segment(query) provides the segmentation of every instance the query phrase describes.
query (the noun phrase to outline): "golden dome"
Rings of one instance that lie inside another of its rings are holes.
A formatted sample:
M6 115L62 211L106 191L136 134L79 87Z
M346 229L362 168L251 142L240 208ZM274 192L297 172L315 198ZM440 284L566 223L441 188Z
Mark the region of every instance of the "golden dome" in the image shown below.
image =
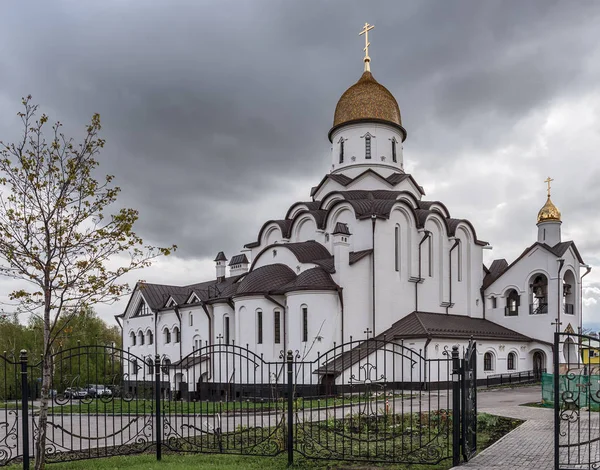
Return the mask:
M403 133L403 142L406 137L406 131L402 126L400 110L397 102L393 95L382 85L376 81L370 71L365 71L359 80L344 92L337 104L334 116L333 126L329 133L330 138L333 131L341 125L364 120L385 122L392 125L397 128Z
M547 200L543 207L538 211L537 223L552 221L556 221L561 222L561 214L557 207L553 204L549 195Z

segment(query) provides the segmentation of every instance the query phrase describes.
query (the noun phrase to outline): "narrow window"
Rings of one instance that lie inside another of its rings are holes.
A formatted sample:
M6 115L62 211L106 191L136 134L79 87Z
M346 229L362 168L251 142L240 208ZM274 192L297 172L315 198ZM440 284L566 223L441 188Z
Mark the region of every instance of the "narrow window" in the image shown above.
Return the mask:
M400 252L399 254L400 247L399 245L400 241L400 237L399 228L397 225L395 228L395 239L394 241L395 245L394 250L395 248L395 253L394 257L395 263L395 270L397 273L400 269L399 268L399 260Z
M281 329L281 324L280 322L281 318L280 311L275 311L274 314L274 343L278 344L282 341L280 341Z
M263 330L262 315L262 311L258 310L260 311L257 311L257 344L262 344L263 342Z
M147 343L150 345L154 344L153 343L153 335L152 331L149 330L147 333Z
M132 346L135 346L136 344L136 336L134 332L131 332L130 334L131 342Z
M174 342L177 343L179 343L181 338L180 333L180 331L178 327L175 327L174 330L175 338Z
M492 371L493 369L493 358L491 353L487 351L484 355L484 371Z
M150 357L148 357L146 362L148 371L148 375L150 375L154 374L154 363L152 358Z
M458 282L461 282L462 280L462 244L459 240L459 243L457 249L458 260L457 265L458 272L457 273L457 278Z
M226 316L228 317L225 317L225 322L224 326L225 334L225 344L230 344L230 317Z
M515 358L516 354L514 352L510 352L507 359L507 369L510 370L515 370Z
M308 311L307 307L302 307L302 316L303 328L302 341L307 343L308 339Z
M164 330L164 334L165 344L167 344L171 342L171 333L169 329L168 328Z
M139 342L140 345L144 345L144 335L142 331L141 330L138 334Z
M371 137L372 136L368 135L366 136L365 137L365 158L367 159L371 159Z
M339 163L343 163L344 161L344 140L342 137L339 142L340 146L339 147Z
M491 297L491 308L493 309L497 308L497 298L495 297Z
M392 142L392 159L394 163L397 163L397 147L396 145L397 143L395 138L392 138L391 144Z
M429 242L428 249L429 247L428 260L428 273L429 277L433 277L433 235L429 235Z
M193 314L190 314L189 319L189 325L192 326L193 326Z

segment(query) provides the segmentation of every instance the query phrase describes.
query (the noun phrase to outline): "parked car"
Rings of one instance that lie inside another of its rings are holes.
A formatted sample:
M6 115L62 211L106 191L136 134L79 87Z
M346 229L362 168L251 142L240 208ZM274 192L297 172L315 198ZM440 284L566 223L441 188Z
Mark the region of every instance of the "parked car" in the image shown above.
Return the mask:
M88 398L89 394L87 390L83 388L75 387L70 387L65 390L64 395L67 398L81 399Z
M93 398L100 397L112 397L112 391L104 385L91 384L87 386L87 391L90 397L95 397Z

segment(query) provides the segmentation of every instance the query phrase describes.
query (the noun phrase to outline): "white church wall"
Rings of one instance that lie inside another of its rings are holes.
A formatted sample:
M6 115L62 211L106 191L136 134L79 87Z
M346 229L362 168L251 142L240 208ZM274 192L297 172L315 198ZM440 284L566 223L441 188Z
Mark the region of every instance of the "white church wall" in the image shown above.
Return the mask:
M292 231L292 235L291 240L294 242L301 242L309 240L315 240L317 233L317 226L315 221L312 216L308 215L300 216L294 221Z
M428 218L425 224L425 229L431 232L431 236L421 245L421 277L425 281L418 286L418 307L419 311L439 313L445 313L445 308L441 306L442 302L447 302L448 298L448 253L449 249L447 233L443 224L436 214ZM422 238L422 234L419 238L419 243Z
M296 268L300 265L301 269L300 272L308 268L308 265L304 266L289 249L282 246L275 246L267 249L257 256L253 264L253 270L265 266L275 264L283 264L288 266L295 272L297 272ZM314 264L310 264L310 267L314 267Z
M288 343L287 348L300 353L302 359L308 361L316 360L318 352L323 354L334 346L334 342L341 344L341 312L337 291L302 291L300 292L291 292L286 295L286 299L288 315L287 320ZM303 308L307 309L308 322L307 327L307 341L303 341Z
M342 171L350 176L356 176L346 172L349 168L360 173L360 167L364 170L368 168L390 168L398 171L402 171L403 159L402 134L397 129L389 125L373 123L360 123L342 126L331 135L332 145L332 163L331 170L336 173ZM367 158L365 140L366 134L371 136L370 154L371 158ZM344 160L340 163L340 139L344 140ZM396 140L396 158L397 162L393 162L392 153L392 139Z
M343 333L344 335L343 341L349 341L351 336L354 340L364 338L364 332L368 326L372 330L372 283L371 279L372 265L372 255L368 255L352 265L348 265L343 273L335 273L332 278L343 287L344 313L343 317L344 329ZM342 278L343 282L339 283Z
M410 209L399 204L391 213L388 220L379 219L376 224L376 249L375 253L376 279L376 321L375 336L387 329L395 322L414 311L414 284L409 279L417 269L417 258L415 246L415 241L419 238ZM396 270L396 228L398 226L399 234L398 270Z
M237 319L239 316L241 304L239 307L237 302L235 303L235 312L228 303L222 302L212 304L213 334L213 344L226 343L226 336L225 317L229 318L229 342L239 344L238 340L239 336L237 332Z
M204 310L201 306L196 306L190 307L182 306L180 311L182 327L181 336L183 356L184 357L190 354L194 351L196 340L201 342L201 347L205 347L210 339L210 324L209 319Z

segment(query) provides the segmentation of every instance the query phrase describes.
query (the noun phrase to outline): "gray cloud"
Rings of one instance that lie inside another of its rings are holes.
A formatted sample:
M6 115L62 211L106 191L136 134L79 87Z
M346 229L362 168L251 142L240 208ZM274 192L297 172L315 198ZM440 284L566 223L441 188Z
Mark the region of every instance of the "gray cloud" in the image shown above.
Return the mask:
M480 236L496 246L492 256L512 258L535 239L535 214L544 201L542 181L549 173L556 177L554 200L564 213L564 232L575 238L585 258L596 261L600 252L592 212L597 208L600 167L595 158L600 120L593 96L599 96L600 48L596 40L600 3L537 0L524 2L433 1L327 2L234 1L104 2L96 4L66 1L15 4L7 9L0 39L0 105L10 113L0 117L0 137L8 141L19 131L11 112L19 110L19 97L31 93L45 112L64 122L67 133L77 135L93 112L101 112L107 146L101 158L103 171L115 174L123 192L119 203L140 209L139 234L156 245L179 244L180 250L170 269L186 260L204 266L196 272L207 272L208 261L221 249L232 254L254 238L263 221L283 216L287 207L297 199L307 199L309 191L329 167L327 134L338 97L361 75L362 39L356 35L365 20L377 25L370 41L373 73L398 99L409 136L404 148L407 165L432 198L443 200L454 215L472 219ZM160 280L166 264L139 276ZM182 282L195 280L193 270L180 275ZM589 304L589 315L600 313L600 305Z

